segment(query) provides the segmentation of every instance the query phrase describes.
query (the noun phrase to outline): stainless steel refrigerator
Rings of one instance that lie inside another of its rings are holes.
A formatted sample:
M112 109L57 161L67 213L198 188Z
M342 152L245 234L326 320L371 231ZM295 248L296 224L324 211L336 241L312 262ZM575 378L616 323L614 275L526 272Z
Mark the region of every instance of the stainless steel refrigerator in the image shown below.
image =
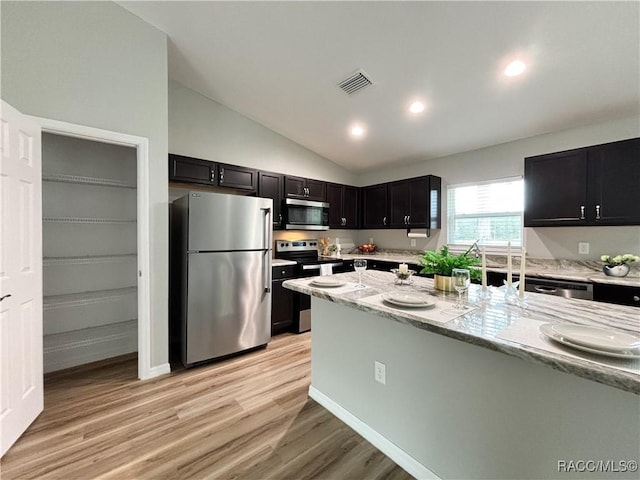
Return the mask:
M173 262L172 274L178 286L171 291L180 296L176 312L179 316L181 361L188 366L264 345L270 340L272 231L272 199L192 191L187 195L174 201L172 212L172 240Z

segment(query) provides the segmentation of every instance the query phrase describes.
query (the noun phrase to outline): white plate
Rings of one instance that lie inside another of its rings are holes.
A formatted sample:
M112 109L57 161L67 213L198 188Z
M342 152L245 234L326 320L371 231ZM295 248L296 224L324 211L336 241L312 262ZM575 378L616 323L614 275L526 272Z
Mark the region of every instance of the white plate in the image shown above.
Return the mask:
M553 324L552 327L554 331L564 338L574 343L601 350L618 351L623 351L635 349L640 347L640 337L633 335L597 327L569 324Z
M610 357L630 359L636 359L640 358L640 349L637 348L632 350L622 351L618 351L602 350L575 343L563 337L553 329L554 324L544 324L540 326L540 331L549 338L559 343L566 345L575 349L587 352Z
M338 287L346 285L346 282L339 280L331 278L325 278L321 277L310 281L310 285L318 287Z
M424 308L436 306L436 301L429 297L423 295L393 292L389 292L383 295L383 300L393 305L405 308Z

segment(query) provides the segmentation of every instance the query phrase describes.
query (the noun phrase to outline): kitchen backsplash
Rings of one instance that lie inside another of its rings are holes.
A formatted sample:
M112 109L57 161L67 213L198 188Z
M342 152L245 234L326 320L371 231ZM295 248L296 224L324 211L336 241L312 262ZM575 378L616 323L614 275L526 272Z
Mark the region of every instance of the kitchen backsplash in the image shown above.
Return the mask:
M568 227L525 229L525 244L529 258L557 260L563 259L586 262L598 262L602 254L612 255L626 253L640 255L640 227L634 227ZM405 230L330 230L317 232L311 231L274 231L274 240L330 237L333 244L336 238L352 239L356 245L367 243L372 239L374 244L381 249L404 250L414 251L435 250L445 243L446 239L444 230L432 230L429 238L417 238L415 247L411 245L411 239L407 237ZM577 254L578 242L589 242L589 254L585 255Z

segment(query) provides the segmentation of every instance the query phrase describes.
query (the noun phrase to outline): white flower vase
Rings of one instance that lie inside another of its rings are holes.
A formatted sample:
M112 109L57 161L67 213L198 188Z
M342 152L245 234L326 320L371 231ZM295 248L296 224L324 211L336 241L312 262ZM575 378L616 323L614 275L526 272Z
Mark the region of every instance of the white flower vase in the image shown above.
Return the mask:
M605 275L615 277L624 277L628 275L630 268L628 264L623 264L619 265L612 266L606 265L602 268Z

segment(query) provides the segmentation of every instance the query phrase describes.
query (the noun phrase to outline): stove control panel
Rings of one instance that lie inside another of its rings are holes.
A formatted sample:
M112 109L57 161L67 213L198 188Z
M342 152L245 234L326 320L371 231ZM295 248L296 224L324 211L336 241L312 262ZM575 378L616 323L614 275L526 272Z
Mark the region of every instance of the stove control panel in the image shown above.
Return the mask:
M280 240L276 241L276 252L280 253L285 252L300 252L317 251L318 247L318 241L314 239L308 240Z

